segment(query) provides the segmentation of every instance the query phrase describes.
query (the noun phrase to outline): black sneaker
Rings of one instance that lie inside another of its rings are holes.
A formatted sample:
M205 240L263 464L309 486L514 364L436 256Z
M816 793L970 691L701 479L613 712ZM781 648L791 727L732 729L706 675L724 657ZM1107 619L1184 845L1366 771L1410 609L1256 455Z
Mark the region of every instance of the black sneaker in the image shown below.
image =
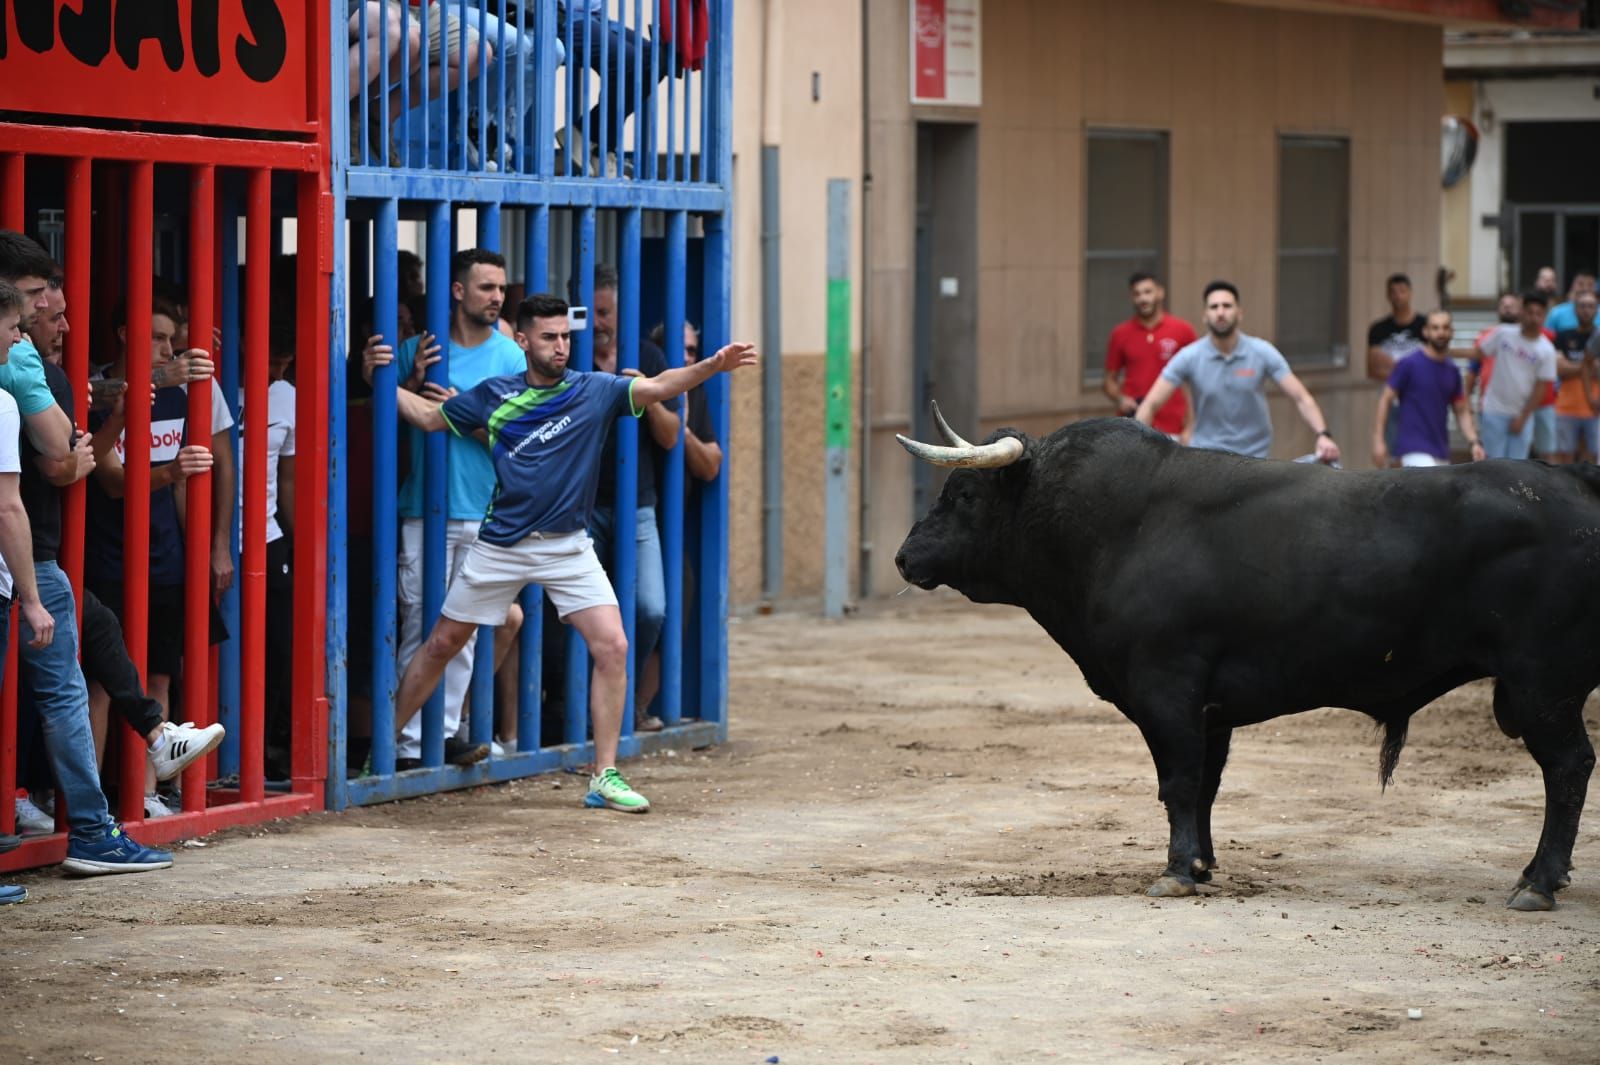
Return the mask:
M0 834L0 854L6 853L19 847L22 841L19 836L6 834Z
M486 744L475 744L453 736L445 739L443 754L446 763L458 766L471 766L489 757L491 753L491 747Z

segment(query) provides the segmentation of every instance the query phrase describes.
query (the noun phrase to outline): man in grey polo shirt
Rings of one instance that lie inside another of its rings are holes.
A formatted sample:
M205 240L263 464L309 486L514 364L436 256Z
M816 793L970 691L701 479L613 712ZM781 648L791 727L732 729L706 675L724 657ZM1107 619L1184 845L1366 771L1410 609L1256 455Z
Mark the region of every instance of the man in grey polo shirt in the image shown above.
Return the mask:
M1339 461L1340 449L1327 429L1320 407L1277 349L1266 341L1240 332L1238 290L1230 281L1211 281L1204 294L1207 335L1182 349L1171 359L1138 408L1136 419L1151 426L1155 413L1181 385L1189 385L1196 405L1191 446L1217 449L1265 459L1270 451L1273 435L1270 413L1263 388L1268 377L1294 402L1302 418L1316 434L1316 460L1329 464Z

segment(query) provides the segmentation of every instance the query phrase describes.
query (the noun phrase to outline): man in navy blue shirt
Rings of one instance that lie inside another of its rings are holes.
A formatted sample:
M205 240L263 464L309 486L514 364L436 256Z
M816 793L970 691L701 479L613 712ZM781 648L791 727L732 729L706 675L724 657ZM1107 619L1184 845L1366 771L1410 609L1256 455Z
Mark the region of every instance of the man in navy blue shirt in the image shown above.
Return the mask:
M487 379L466 392L450 393L441 404L400 389L397 396L401 416L423 430L484 435L498 476L493 499L478 537L451 583L437 624L407 668L396 696L395 727L400 730L437 686L445 665L483 624L503 624L509 607L526 583L539 583L561 617L584 637L595 663L589 694L596 767L584 805L643 814L649 801L630 787L615 767L627 684L627 640L615 596L585 531L600 474L600 453L612 420L626 412L638 417L647 406L676 397L716 374L758 362L752 344L733 343L694 365L670 369L651 379L569 370L568 304L557 297L539 294L518 307L516 340L526 356L527 373Z

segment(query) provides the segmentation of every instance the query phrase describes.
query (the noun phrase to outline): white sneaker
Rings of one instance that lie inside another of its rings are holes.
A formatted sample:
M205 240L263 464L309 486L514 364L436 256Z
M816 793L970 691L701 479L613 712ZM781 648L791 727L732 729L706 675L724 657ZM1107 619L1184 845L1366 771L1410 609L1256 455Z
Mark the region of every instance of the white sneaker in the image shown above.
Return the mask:
M15 815L16 831L22 836L45 835L52 834L56 831L54 818L42 810L28 798L18 797L15 801Z
M175 725L167 721L162 727L166 740L165 746L158 752L147 752L147 756L153 767L158 781L167 781L177 776L187 767L219 746L225 736L225 728L219 723L200 729L189 723Z
M491 756L495 758L501 758L512 752L514 748L503 744L497 740L491 740Z
M145 795L143 802L143 808L146 820L171 816L176 812L167 806L158 795Z

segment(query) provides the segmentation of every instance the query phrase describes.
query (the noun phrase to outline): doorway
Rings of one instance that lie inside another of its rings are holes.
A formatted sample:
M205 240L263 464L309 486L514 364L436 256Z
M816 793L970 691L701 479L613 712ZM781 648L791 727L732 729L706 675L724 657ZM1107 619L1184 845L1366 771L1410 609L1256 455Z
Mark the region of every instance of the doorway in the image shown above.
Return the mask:
M917 129L916 213L914 251L912 436L931 443L944 443L933 424L930 402L937 401L946 420L957 433L975 442L978 436L976 276L977 126L970 123L920 122ZM946 471L923 462L915 462L913 489L914 516L923 515L941 490Z

